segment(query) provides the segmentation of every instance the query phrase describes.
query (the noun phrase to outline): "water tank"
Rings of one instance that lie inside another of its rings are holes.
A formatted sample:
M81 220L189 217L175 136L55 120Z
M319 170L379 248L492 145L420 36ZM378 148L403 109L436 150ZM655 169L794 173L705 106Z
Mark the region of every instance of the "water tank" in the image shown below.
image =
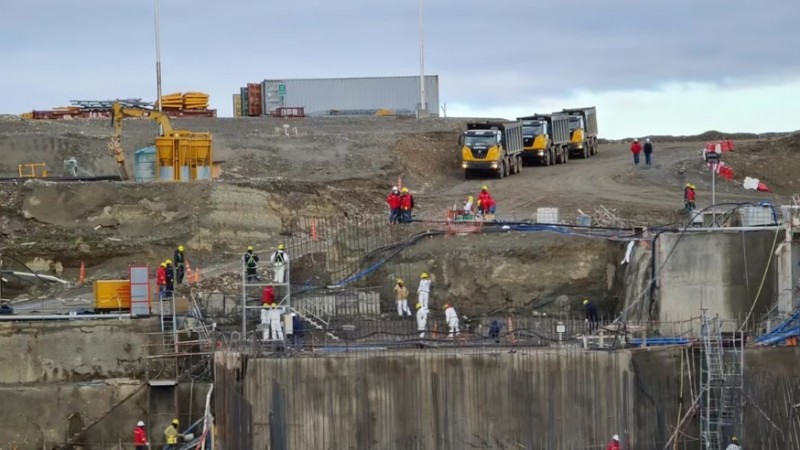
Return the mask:
M196 179L199 180L210 180L212 177L212 167L210 166L197 166L196 169Z
M156 175L156 148L153 146L149 146L138 150L134 152L134 179L137 181L153 181Z
M180 166L180 180L178 181L184 182L191 181L191 175L190 166Z
M775 225L775 219L773 215L773 209L769 206L745 206L740 209L740 214L742 226L748 227L757 226L766 226Z
M159 180L164 181L173 181L174 179L174 170L172 166L160 166Z

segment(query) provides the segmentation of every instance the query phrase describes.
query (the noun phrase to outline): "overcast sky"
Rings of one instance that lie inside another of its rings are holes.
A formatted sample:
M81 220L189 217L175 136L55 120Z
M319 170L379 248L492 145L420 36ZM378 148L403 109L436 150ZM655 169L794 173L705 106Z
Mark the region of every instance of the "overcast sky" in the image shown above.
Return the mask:
M447 115L510 117L577 106L597 105L602 135L610 138L651 134L690 134L709 130L765 132L800 129L800 57L800 34L797 30L800 0L492 0L425 0L426 73L440 75L440 100L447 103ZM264 79L404 75L418 74L418 0L213 0L160 0L164 91L206 91L221 115L232 115L231 95L242 85ZM0 9L0 112L16 113L65 105L71 100L129 97L155 98L153 0L122 2L103 0L4 0Z

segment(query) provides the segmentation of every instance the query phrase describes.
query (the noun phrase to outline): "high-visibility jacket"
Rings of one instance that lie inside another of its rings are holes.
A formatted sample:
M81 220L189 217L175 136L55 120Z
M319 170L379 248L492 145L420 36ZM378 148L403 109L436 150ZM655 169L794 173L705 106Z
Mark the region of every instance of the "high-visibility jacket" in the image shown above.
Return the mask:
M167 444L178 444L178 439L179 433L177 429L173 425L169 425L164 432L165 439Z
M690 202L694 202L696 197L695 190L693 189L688 189L686 193L686 200Z
M486 191L481 191L478 196L477 203L480 209L484 209L488 210L490 208L495 205L495 201L490 194Z
M276 262L280 263L283 262L288 262L289 259L287 254L282 250L277 250L272 254L271 258L271 262L275 263Z
M409 193L403 193L405 194L401 194L400 199L401 203L400 204L400 208L403 210L410 210L414 208L414 201L413 196Z
M174 261L173 261L176 267L179 266L183 266L185 261L185 259L184 252L182 252L178 250L176 250L174 254Z
M156 273L157 285L160 286L166 285L166 269L163 267L159 267Z
M400 208L401 204L401 199L400 195L394 193L390 193L392 194L389 194L386 201L391 209L395 209Z
M147 444L147 439L145 431L143 427L137 427L134 429L133 436L134 444L138 446Z
M244 256L244 261L245 263L247 268L254 269L257 267L257 263L259 262L259 257L255 254L251 252L247 252Z

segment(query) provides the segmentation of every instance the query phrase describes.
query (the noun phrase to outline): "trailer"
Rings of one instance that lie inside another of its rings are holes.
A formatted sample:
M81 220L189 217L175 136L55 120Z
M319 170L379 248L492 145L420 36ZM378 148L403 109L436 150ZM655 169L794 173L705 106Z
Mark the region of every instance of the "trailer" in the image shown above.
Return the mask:
M570 154L587 158L598 153L598 131L596 107L586 107L584 108L578 108L564 109L563 112L569 115L569 119L570 141L568 146Z
M460 144L462 156L462 168L467 179L477 172L487 172L495 174L499 178L521 172L522 164L523 141L522 124L518 122L490 122L473 122L467 124L467 129L460 138Z
M555 112L551 114L536 114L516 119L522 122L523 128L524 149L522 156L525 163L538 163L545 166L566 163L569 159L568 145L570 137L569 130L569 115L559 112Z

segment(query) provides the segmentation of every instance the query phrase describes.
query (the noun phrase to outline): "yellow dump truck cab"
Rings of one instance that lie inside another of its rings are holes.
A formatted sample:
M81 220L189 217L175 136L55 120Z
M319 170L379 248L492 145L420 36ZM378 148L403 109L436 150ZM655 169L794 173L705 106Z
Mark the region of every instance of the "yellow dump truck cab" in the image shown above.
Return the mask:
M584 158L588 158L597 153L598 148L597 135L598 128L597 123L597 115L595 107L587 107L585 108L579 108L565 109L561 111L569 116L569 127L570 137L568 147L570 156L578 156Z
M490 172L501 178L509 175L519 173L522 163L520 155L522 151L522 139L521 124L516 122L508 123L469 123L468 128L461 137L461 150L462 168L467 179L477 172Z
M549 135L548 124L546 120L523 120L523 145L524 143L523 157L526 162L534 161L546 165L551 165L554 158L552 154Z

